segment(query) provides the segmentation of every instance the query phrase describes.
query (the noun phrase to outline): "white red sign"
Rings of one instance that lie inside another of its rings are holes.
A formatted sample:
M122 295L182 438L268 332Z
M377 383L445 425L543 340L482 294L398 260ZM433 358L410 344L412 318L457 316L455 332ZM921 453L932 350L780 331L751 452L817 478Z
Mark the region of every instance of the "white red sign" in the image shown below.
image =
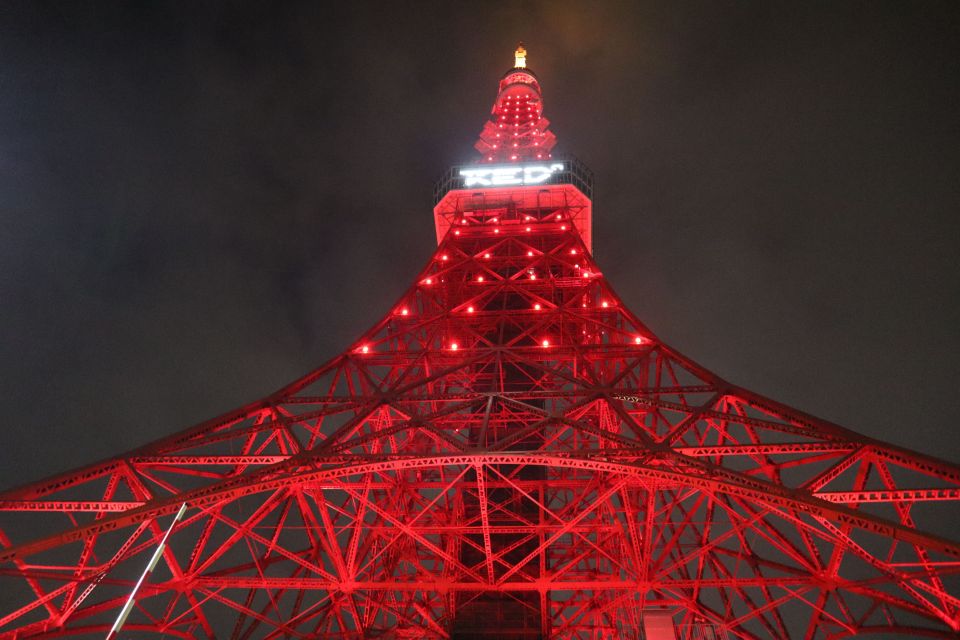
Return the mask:
M562 163L552 163L550 164L543 164L480 166L473 168L465 168L460 170L460 175L464 177L464 187L484 186L534 185L544 183L556 172L563 171L564 167Z

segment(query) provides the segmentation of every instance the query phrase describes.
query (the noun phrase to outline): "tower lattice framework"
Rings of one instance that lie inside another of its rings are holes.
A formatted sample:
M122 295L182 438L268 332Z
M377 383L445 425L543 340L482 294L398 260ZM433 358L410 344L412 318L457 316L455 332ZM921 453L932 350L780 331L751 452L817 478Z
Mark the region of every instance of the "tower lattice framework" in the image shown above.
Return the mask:
M960 516L960 467L863 436L728 383L663 343L622 303L591 256L592 176L578 160L552 156L554 138L542 116L541 87L518 50L478 144L480 162L451 170L438 184L435 218L439 247L389 313L339 356L262 400L120 456L1 493L0 502L0 638L104 637L182 503L188 507L140 589L121 635L133 638L666 638L837 638L872 632L960 638L960 544L930 531Z

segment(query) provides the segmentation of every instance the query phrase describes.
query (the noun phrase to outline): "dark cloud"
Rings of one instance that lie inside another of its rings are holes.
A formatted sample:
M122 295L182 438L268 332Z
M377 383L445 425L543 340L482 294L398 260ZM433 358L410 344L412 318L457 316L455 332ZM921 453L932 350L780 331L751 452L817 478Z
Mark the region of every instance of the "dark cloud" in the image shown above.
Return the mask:
M732 381L881 439L960 461L956 428L960 311L958 147L958 25L950 3L758 3L658 4L520 2L495 5L444 2L409 6L302 3L5 4L0 10L0 383L7 427L0 457L0 485L7 486L120 452L268 393L334 355L380 316L407 286L433 246L430 185L445 165L467 159L516 41L523 38L545 87L546 109L563 151L578 154L598 173L595 252L617 290L661 338Z

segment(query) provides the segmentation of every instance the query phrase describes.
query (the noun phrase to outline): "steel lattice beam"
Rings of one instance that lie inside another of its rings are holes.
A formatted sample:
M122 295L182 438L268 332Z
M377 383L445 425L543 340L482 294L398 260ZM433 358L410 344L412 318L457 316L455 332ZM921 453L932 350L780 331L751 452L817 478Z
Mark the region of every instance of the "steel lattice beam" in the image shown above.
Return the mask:
M960 637L960 541L933 528L960 516L960 467L859 435L728 383L662 342L622 303L591 256L591 180L579 163L556 163L565 167L541 183L458 186L456 173L445 178L434 213L438 249L390 311L345 352L270 396L124 455L0 493L0 587L13 604L0 614L0 639L105 634L174 513L186 501L190 510L174 528L155 573L141 587L126 630L178 637L276 638L467 637L493 619L513 621L499 631L526 638L636 638L649 611L668 612L681 638L835 638L882 631L910 636ZM493 152L504 118L530 108L529 131L517 136L520 161L552 160L536 87L512 69L480 142L488 157L510 160L511 150ZM518 163L478 179L518 180L545 175Z

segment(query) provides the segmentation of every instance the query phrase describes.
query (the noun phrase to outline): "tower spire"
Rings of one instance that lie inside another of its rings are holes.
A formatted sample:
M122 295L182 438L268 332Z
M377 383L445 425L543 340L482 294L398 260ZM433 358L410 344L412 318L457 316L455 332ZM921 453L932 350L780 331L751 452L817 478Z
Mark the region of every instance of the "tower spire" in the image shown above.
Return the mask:
M515 63L514 68L526 68L526 50L524 47L522 42L520 42L514 54L515 58Z
M548 129L550 123L543 115L543 105L541 88L535 74L527 66L527 51L521 41L514 53L514 66L505 73L499 84L498 95L493 106L490 119L485 123L475 147L481 153L480 162L518 162L552 159L551 151L557 139Z

